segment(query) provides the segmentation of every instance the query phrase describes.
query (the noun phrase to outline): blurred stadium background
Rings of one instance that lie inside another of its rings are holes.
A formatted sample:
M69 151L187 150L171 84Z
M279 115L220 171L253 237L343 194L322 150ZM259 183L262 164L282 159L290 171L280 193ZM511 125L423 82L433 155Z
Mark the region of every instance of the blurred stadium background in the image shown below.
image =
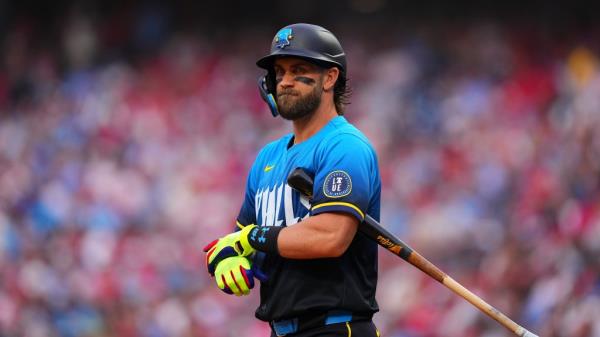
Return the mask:
M414 2L385 0L224 2L62 1L24 1L0 2L0 337L105 337L268 336L268 326L252 317L258 297L236 298L220 293L206 274L201 246L230 230L242 199L246 173L261 145L291 130L289 123L272 118L257 93L255 60L267 52L273 33L283 25L296 22L318 23L337 34L349 56L349 75L355 92L346 116L369 136L378 150L383 180L382 223L475 293L529 329L545 337L600 337L600 28L598 3L529 1L525 4L498 1ZM385 337L509 337L503 328L440 285L385 251L381 251L378 297L382 311L375 318Z

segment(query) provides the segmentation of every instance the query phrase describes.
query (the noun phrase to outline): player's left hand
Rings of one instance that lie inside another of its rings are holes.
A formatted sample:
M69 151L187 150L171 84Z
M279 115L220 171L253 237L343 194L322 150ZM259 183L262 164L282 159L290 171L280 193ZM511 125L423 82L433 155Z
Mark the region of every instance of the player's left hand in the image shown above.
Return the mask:
M251 263L248 258L241 256L236 256L232 257L229 257L221 261L217 266L215 272L215 277L217 285L222 291L229 294L233 294L237 296L248 295L254 286L254 276L251 267Z
M215 276L215 269L220 262L229 257L240 256L248 256L255 252L255 250L248 241L248 233L257 226L252 224L244 227L243 229L227 235L208 244L203 250L207 253L206 258L206 262L208 271L211 276Z

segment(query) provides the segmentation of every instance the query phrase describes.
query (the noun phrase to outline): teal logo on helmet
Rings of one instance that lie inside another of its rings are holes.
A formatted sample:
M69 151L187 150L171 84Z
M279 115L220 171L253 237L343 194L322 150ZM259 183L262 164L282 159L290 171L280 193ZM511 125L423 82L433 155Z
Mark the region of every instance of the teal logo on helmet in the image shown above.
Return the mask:
M277 34L275 40L275 46L278 48L282 49L290 45L290 41L293 37L291 28L282 28Z

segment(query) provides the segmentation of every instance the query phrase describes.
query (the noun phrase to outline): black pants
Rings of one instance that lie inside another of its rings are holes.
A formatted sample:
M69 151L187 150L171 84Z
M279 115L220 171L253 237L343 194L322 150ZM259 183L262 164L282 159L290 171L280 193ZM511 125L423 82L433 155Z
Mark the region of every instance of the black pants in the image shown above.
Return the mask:
M291 334L286 335L286 337L350 337L348 336L357 337L380 337L379 332L372 321L359 321L355 322L340 323L328 325ZM272 332L270 337L277 337L276 332Z

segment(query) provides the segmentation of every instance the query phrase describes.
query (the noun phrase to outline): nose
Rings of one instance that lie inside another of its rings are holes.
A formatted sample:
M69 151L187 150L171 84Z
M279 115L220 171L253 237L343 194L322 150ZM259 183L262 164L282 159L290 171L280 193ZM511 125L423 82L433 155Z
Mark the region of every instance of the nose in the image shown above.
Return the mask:
M289 73L290 72L285 72L280 78L279 83L283 88L292 87L294 84L294 78L293 74Z

